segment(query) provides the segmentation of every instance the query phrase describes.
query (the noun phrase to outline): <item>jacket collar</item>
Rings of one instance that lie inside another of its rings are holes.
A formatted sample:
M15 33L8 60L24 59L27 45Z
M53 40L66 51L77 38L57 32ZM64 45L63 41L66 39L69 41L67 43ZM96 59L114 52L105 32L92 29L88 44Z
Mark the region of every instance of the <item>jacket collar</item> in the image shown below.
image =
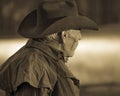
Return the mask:
M31 39L29 41L28 39L28 43L27 41L26 47L32 47L36 48L40 50L47 55L52 58L56 60L62 59L61 60L65 61L64 56L62 52L63 51L58 50L46 43L41 41L41 42Z

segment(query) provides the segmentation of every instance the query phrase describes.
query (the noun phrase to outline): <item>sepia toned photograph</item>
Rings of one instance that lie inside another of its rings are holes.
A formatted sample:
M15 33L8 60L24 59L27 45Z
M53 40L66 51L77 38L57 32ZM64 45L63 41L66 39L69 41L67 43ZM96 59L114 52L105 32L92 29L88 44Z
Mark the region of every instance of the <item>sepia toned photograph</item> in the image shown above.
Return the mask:
M120 96L120 75L119 77L120 69L120 6L120 0L0 0L0 96Z

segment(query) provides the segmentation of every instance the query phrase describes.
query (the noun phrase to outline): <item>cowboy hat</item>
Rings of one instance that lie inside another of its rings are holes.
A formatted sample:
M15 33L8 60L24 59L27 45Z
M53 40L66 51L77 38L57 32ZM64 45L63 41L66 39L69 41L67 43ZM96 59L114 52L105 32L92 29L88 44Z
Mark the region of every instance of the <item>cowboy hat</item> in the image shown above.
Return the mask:
M47 35L49 35L53 33L61 32L65 30L72 29L88 29L97 30L98 28L96 23L87 17L85 16L79 15L77 6L75 1L73 0L44 0L40 2L38 8L35 10L34 10L25 17L21 23L18 29L18 33L24 37L29 38L41 38Z

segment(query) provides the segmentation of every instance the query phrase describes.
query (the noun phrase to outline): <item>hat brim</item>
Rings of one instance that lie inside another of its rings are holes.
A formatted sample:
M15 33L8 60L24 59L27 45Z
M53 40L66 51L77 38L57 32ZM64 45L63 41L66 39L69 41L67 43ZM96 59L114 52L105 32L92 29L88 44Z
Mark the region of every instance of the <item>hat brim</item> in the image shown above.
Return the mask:
M18 30L19 34L23 36L23 37L30 38L41 38L47 35L53 34L54 33L61 32L65 30L72 29L87 29L94 30L98 30L98 27L96 23L92 20L85 16L71 16L65 17L59 20L58 20L49 26L43 31L41 33L41 29L40 31L39 26L35 25L37 24L36 14L36 10L32 12L27 16L26 16L22 23L21 23L19 28Z

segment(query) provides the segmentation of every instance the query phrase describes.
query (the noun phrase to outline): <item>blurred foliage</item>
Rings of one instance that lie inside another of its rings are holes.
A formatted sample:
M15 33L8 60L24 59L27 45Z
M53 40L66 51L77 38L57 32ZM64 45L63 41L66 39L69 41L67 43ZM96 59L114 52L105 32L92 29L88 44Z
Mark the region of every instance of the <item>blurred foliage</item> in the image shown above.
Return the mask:
M19 25L23 18L30 12L35 9L39 1L40 0L1 0L0 3L0 19L1 17L0 24L0 37L6 37L6 33L7 35L8 36L12 36L13 38L13 34L15 37L17 34L17 32L16 32Z
M0 37L6 37L6 33L8 37L9 36L16 36L17 34L17 29L22 19L31 11L36 8L40 0L0 0ZM100 25L100 24L104 24L114 22L119 22L120 20L120 12L117 11L120 10L120 0L76 0L77 3L79 7L79 13L83 15L85 15L89 17L95 21Z

